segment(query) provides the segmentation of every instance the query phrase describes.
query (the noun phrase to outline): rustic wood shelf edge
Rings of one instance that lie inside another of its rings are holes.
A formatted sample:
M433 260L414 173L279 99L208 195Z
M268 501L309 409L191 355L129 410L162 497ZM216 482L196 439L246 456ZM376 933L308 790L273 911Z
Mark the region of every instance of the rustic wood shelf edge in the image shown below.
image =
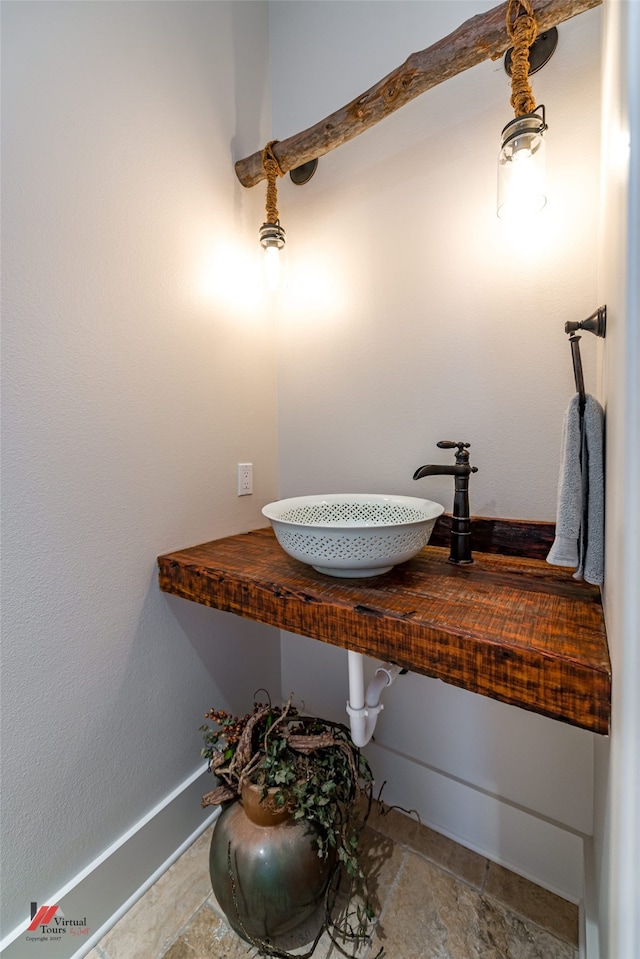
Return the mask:
M570 571L546 565L531 537L549 538L549 525L519 523L528 556L476 552L474 565L459 568L447 562L448 549L429 544L416 558L383 576L358 580L337 579L320 574L285 555L270 529L261 529L159 556L159 587L166 593L378 658L394 662L407 669L540 714L602 734L608 734L610 716L611 672L599 589L573 580Z

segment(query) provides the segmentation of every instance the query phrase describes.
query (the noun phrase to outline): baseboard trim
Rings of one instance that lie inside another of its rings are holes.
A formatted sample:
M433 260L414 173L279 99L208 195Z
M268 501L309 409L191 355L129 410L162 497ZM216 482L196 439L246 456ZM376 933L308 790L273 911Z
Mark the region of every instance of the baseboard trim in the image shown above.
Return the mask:
M83 959L94 946L217 818L220 809L202 811L199 798L208 788L207 764L201 766L54 895L48 897L48 904L58 904L66 917L86 917L89 937L80 944L68 936L46 943L47 959ZM42 956L42 944L26 938L31 919L27 918L0 942L0 949L3 959L31 959L35 955Z
M580 920L581 924L580 933L580 959L600 959L600 944L598 918L598 901L594 843L592 837L587 837L584 843L584 897L581 907Z

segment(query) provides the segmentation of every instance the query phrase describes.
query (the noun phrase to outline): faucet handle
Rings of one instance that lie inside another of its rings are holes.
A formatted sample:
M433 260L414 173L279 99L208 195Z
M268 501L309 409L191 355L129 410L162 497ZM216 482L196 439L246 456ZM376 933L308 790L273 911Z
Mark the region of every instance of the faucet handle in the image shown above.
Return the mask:
M457 466L467 466L469 462L469 451L470 443L447 441L446 440L437 442L437 447L444 449L456 449L455 460ZM478 467L470 467L470 472L474 473L478 471Z
M447 449L453 449L457 448L459 452L470 447L469 443L460 442L456 442L444 440L445 441L440 441L436 444L438 448Z

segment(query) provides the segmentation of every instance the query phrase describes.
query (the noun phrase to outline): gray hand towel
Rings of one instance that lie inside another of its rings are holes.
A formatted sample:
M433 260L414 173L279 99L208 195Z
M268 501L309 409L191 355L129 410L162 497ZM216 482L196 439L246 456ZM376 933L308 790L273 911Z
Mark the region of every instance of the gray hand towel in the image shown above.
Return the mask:
M577 567L573 578L584 579L595 586L603 583L604 556L604 476L603 443L604 414L601 406L591 395L586 395L584 414L581 420L579 410L579 397L577 393L570 401L563 423L561 462L558 490L556 530L555 539L546 561L554 565Z
M586 398L582 428L583 513L579 548L580 562L574 575L576 579L583 579L594 585L602 585L604 568L604 446L603 442L604 424L604 414L601 406L593 397L587 394Z
M555 539L546 561L553 565L577 567L579 562L579 543L581 524L583 491L580 459L581 453L581 427L579 411L579 397L577 393L571 400L564 416L562 433L561 460L558 489Z

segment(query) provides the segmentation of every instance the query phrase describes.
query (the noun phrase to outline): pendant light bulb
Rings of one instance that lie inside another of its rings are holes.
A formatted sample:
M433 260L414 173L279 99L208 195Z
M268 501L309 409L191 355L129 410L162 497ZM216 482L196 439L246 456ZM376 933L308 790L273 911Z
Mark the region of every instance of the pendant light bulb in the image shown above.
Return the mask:
M542 104L536 111L516 118L506 125L502 131L501 146L498 162L498 195L497 214L502 219L510 219L529 215L539 212L546 204L546 172L544 131L547 129L544 106Z
M546 191L545 144L543 135L547 128L544 105L537 107L529 81L529 75L546 63L555 48L556 38L548 45L544 36L537 38L538 30L532 0L507 0L506 19L506 31L514 45L505 58L505 67L511 78L512 93L510 101L516 117L502 129L500 151L498 161L498 191L497 214L500 219L525 218L543 209L547 201ZM544 50L538 47L540 55L535 54L538 40L542 41ZM534 55L533 71L530 57Z
M286 270L286 252L285 247L286 235L278 220L274 223L266 222L261 226L259 235L261 250L261 271L264 286L268 293L276 293L284 284L284 278Z

